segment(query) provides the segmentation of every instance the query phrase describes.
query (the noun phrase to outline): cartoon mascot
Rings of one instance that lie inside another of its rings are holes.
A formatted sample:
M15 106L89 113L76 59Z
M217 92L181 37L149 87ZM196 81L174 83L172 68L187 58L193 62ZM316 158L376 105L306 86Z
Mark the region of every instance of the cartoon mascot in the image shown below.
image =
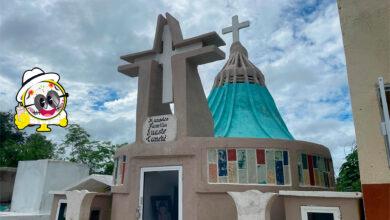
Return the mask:
M19 103L16 107L15 125L21 130L28 126L41 125L35 130L42 132L48 132L52 130L47 125L58 125L62 127L66 127L68 123L67 116L65 109L67 101L68 93L66 93L63 87L58 83L60 76L56 73L50 72L46 73L39 68L36 67L32 69L25 71L23 75L22 86L17 94L16 99Z

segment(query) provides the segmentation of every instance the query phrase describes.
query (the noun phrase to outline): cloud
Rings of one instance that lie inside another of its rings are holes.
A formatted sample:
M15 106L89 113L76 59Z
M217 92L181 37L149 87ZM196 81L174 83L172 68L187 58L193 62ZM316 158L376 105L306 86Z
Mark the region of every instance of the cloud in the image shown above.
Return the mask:
M137 79L128 77L117 72L117 66L123 63L118 57L128 53L150 49L152 45L157 14L169 12L179 20L185 38L211 31L219 32L224 27L230 26L232 15L238 14L240 21L250 20L251 27L240 31L240 39L248 51L250 60L261 69L265 76L267 85L288 127L296 139L311 141L328 146L332 152L337 170L343 160L345 150L354 144L355 137L349 97L344 54L336 1L298 0L241 0L211 1L207 0L191 1L170 1L166 0L145 2L140 0L124 1L119 0L107 1L47 0L43 1L33 0L29 1L12 1L2 5L0 16L0 71L0 111L13 110L15 104L15 95L21 83L21 75L25 70L37 66L48 72L52 71L60 74L62 84L70 95L67 109L70 122L79 123L87 129L95 139L108 140L118 143L134 141L135 111L136 107ZM210 92L214 79L225 61L220 61L200 66L199 72L207 96ZM50 136L61 140L65 130L56 128ZM229 46L221 47L228 55L231 35L221 35Z

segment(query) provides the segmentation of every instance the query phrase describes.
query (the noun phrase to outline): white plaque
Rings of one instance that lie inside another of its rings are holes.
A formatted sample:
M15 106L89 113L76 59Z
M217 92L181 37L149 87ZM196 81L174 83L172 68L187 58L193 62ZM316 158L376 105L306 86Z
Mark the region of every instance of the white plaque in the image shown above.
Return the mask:
M144 122L143 127L143 138L144 142L149 143L156 143L172 141L176 138L177 130L177 121L175 116L170 114L168 115L163 115L148 117L146 121Z

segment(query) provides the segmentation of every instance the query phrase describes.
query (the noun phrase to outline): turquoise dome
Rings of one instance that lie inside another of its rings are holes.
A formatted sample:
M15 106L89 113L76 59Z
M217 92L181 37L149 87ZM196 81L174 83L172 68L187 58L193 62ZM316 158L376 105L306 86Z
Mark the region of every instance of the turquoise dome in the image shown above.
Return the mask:
M214 120L214 133L216 137L268 138L293 140L294 139L283 120L270 93L264 83L264 77L260 70L248 60L246 49L238 42L232 43L229 59L223 68L217 76L212 90L208 98L208 104Z

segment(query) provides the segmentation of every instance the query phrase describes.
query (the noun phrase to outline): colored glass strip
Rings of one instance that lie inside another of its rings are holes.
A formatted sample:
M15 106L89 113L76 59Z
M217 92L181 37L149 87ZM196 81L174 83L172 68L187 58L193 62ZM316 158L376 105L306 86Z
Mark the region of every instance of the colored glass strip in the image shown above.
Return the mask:
M228 149L228 161L236 161L237 159L236 153L236 149Z
M208 182L211 183L248 184L273 185L287 185L291 184L290 179L290 171L288 151L278 150L273 149L253 148L246 149L240 148L221 148L217 149L207 149L208 171Z
M114 185L117 185L118 171L119 160L120 159L116 158L114 160Z
M218 152L218 177L227 176L227 159L226 150L224 149L219 149Z
M256 149L257 163L258 164L265 164L265 153L264 149Z
M283 162L279 160L280 161L275 161L276 175L276 181L277 185L284 185L284 179L283 166Z
M124 184L125 175L126 167L126 159L127 159L125 155L123 155L122 159L121 174L121 184Z
M321 156L302 153L298 158L298 170L299 182L300 186L309 186L324 187L329 188L327 187L332 187L333 180L331 180L332 176L331 177L330 169L331 159L325 158Z
M310 180L310 185L314 186L315 184L314 172L313 165L313 159L312 155L308 155L308 161Z
M288 152L287 151L283 151L283 159L284 165L289 165L288 154Z

